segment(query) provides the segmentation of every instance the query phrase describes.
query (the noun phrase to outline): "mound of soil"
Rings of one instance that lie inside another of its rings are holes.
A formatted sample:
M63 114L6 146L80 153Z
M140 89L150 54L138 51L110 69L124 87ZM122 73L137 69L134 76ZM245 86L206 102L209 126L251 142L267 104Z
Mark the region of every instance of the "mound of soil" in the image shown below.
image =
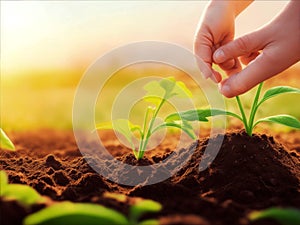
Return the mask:
M181 149L176 152L176 157L167 163L176 165L176 161L180 160L193 150L192 155L184 166L172 176L162 182L151 185L143 186L143 182L133 187L117 184L101 176L93 170L82 156L71 132L47 131L11 134L12 138L17 147L17 152L0 151L0 170L5 170L9 177L9 182L26 184L31 186L39 192L55 201L69 200L75 202L89 202L101 204L127 214L129 206L137 197L152 199L159 202L163 205L163 209L160 213L145 216L152 218L159 218L161 224L195 224L215 225L278 224L273 221L263 221L252 223L247 219L247 214L253 210L263 209L272 206L290 206L300 208L300 165L299 144L289 143L293 148L288 150L269 136L256 134L250 137L243 131L230 132L224 135L224 141L216 157L206 170L202 168L200 162L210 162L213 156L208 153L204 153L207 146L212 144L212 150L221 136L221 134L211 139L203 138L193 143L186 149ZM169 166L162 163L172 152L172 140L159 146L156 150L147 152L142 160L137 162L130 150L110 140L114 137L107 135L107 147L113 156L119 160L131 165L150 165L160 163L164 167ZM35 206L30 209L25 209L19 206L16 202L0 199L1 224L21 224L22 219L27 215L47 205ZM120 167L114 167L113 162L106 160L100 166L114 168L114 174L121 176L127 176L129 172ZM106 192L121 193L127 195L126 202L121 202L108 196ZM294 139L298 138L300 133L293 133ZM166 171L172 175L174 171ZM149 176L156 176L155 172Z

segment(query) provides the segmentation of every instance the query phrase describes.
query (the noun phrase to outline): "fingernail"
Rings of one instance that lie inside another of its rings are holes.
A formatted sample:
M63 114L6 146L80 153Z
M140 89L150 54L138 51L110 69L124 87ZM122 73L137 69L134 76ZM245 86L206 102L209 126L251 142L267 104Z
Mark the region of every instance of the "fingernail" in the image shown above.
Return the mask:
M225 60L225 54L223 50L219 49L215 51L214 55L214 59L217 61L221 61Z
M206 79L207 79L212 76L210 73L202 73L203 77Z
M221 85L220 83L219 88L220 91L223 95L228 96L230 92L230 88L228 84L225 84Z

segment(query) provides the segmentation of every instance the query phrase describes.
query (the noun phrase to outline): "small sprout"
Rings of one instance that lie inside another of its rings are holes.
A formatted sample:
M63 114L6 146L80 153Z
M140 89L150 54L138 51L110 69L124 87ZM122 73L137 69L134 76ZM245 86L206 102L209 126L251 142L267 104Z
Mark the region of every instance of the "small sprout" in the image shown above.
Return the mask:
M107 208L103 206L95 204L87 203L73 203L68 201L54 204L48 207L26 217L23 222L24 225L66 225L64 224L81 225L83 224L88 225L108 225L106 224L115 225L142 225L140 224L149 225L154 225L158 224L158 221L153 219L140 222L138 222L138 218L144 214L148 212L156 212L161 209L161 205L157 203L150 200L142 200L135 205L131 206L129 220L122 214L115 210Z
M5 171L0 171L0 196L2 196L3 191L7 188L8 184L8 179L6 174Z
M196 135L188 121L179 122L177 121L173 121L165 122L161 124L157 125L155 124L158 114L162 107L169 99L173 97L184 98L192 98L192 94L183 82L177 81L172 77L165 78L158 81L152 81L146 84L143 88L146 90L146 94L143 98L143 100L153 105L152 106L148 106L145 113L143 125L142 127L138 125L132 124L129 120L125 119L119 119L105 123L101 123L96 125L96 129L101 130L112 129L119 133L123 135L130 144L134 154L137 159L141 159L143 156L150 138L155 132L164 128L171 127L177 128L183 130L187 134L193 139L196 139ZM138 147L135 147L134 140L138 137L139 141ZM133 134L134 132L138 132L138 136Z
M0 185L1 191L0 196L8 200L15 200L25 207L28 207L34 204L42 203L45 201L44 199L36 190L29 186L21 184L8 184L8 181L6 173L4 171L0 171L1 181L0 179L1 183Z
M88 225L93 225L97 224L102 225L106 224L117 225L124 225L128 224L127 218L120 213L114 210L106 208L106 207L99 205L87 203L81 203L64 202L60 203L57 203L53 205L39 211L26 217L24 221L24 225L37 225L41 224L46 225L66 225L64 224L81 225L83 224Z
M140 200L142 201L138 201L137 203L130 207L130 215L129 213L130 224L136 224L140 217L146 213L151 212L151 213L158 212L162 209L162 207L160 203L150 200ZM157 221L153 220L147 220L142 222L144 224L157 224ZM140 222L139 224L141 224Z
M103 197L107 198L114 199L120 202L126 202L127 197L126 195L117 193L105 192L103 195Z
M255 97L250 113L249 119L247 119L243 106L238 95L236 98L241 114L241 116L235 113L219 109L202 109L190 110L183 112L174 113L166 117L165 122L187 121L198 121L207 122L209 117L213 116L224 115L231 116L241 120L245 127L246 132L250 136L252 136L253 130L259 123L264 122L271 122L280 124L291 127L296 129L300 129L300 121L296 118L292 116L288 115L277 115L264 118L254 121L256 113L260 105L267 100L280 94L289 93L300 93L300 89L295 88L291 87L285 86L274 87L265 92L265 94L259 102L259 96L262 88L263 82L258 87Z
M15 146L14 145L5 133L1 127L0 130L0 148L1 148L14 151L15 150Z
M298 209L292 208L278 208L274 207L265 210L252 212L249 216L249 219L253 221L257 220L266 219L271 219L275 220L281 224L284 225L299 225L300 223L300 212Z

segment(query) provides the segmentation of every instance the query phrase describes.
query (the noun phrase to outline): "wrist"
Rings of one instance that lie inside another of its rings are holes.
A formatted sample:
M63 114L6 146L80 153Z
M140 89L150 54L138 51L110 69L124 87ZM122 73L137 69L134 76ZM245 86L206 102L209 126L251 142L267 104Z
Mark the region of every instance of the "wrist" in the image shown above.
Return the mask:
M217 0L212 0L210 4L213 7L220 7L224 9L228 12L230 12L236 17L251 4L254 0L239 0L235 1L227 0L229 1Z
M229 1L234 5L231 7L235 8L233 9L236 17L250 5L254 0L246 0L242 1Z

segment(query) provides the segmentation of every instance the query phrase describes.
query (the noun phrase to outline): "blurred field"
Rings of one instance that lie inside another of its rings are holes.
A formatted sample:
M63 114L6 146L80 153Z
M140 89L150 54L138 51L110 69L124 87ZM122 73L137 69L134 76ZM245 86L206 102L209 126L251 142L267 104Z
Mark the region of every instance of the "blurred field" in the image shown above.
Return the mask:
M7 131L16 130L31 130L43 128L50 128L66 130L72 129L72 108L73 100L77 85L84 71L81 69L71 71L35 71L17 76L1 76L1 127ZM195 104L199 107L205 105L205 99L201 91L194 88L194 85L187 75L178 70L164 66L158 67L140 65L132 68L124 69L115 74L107 83L107 84L100 94L96 107L95 118L96 122L109 120L113 101L123 87L132 81L143 76L162 74L169 76L174 76L178 79L186 82L187 86L193 90ZM300 119L299 101L300 95L291 94L277 97L263 104L263 106L258 112L258 117L286 113L293 115ZM279 85L288 85L300 88L300 66L298 64L277 77L273 78L265 83L264 90L268 87ZM132 112L131 117L138 122L142 120L144 105L138 103ZM248 110L253 99L254 89L241 97ZM237 112L238 109L234 99L227 99L227 105L228 109ZM289 130L281 126L272 125L272 130ZM232 125L237 126L236 121L232 121Z

